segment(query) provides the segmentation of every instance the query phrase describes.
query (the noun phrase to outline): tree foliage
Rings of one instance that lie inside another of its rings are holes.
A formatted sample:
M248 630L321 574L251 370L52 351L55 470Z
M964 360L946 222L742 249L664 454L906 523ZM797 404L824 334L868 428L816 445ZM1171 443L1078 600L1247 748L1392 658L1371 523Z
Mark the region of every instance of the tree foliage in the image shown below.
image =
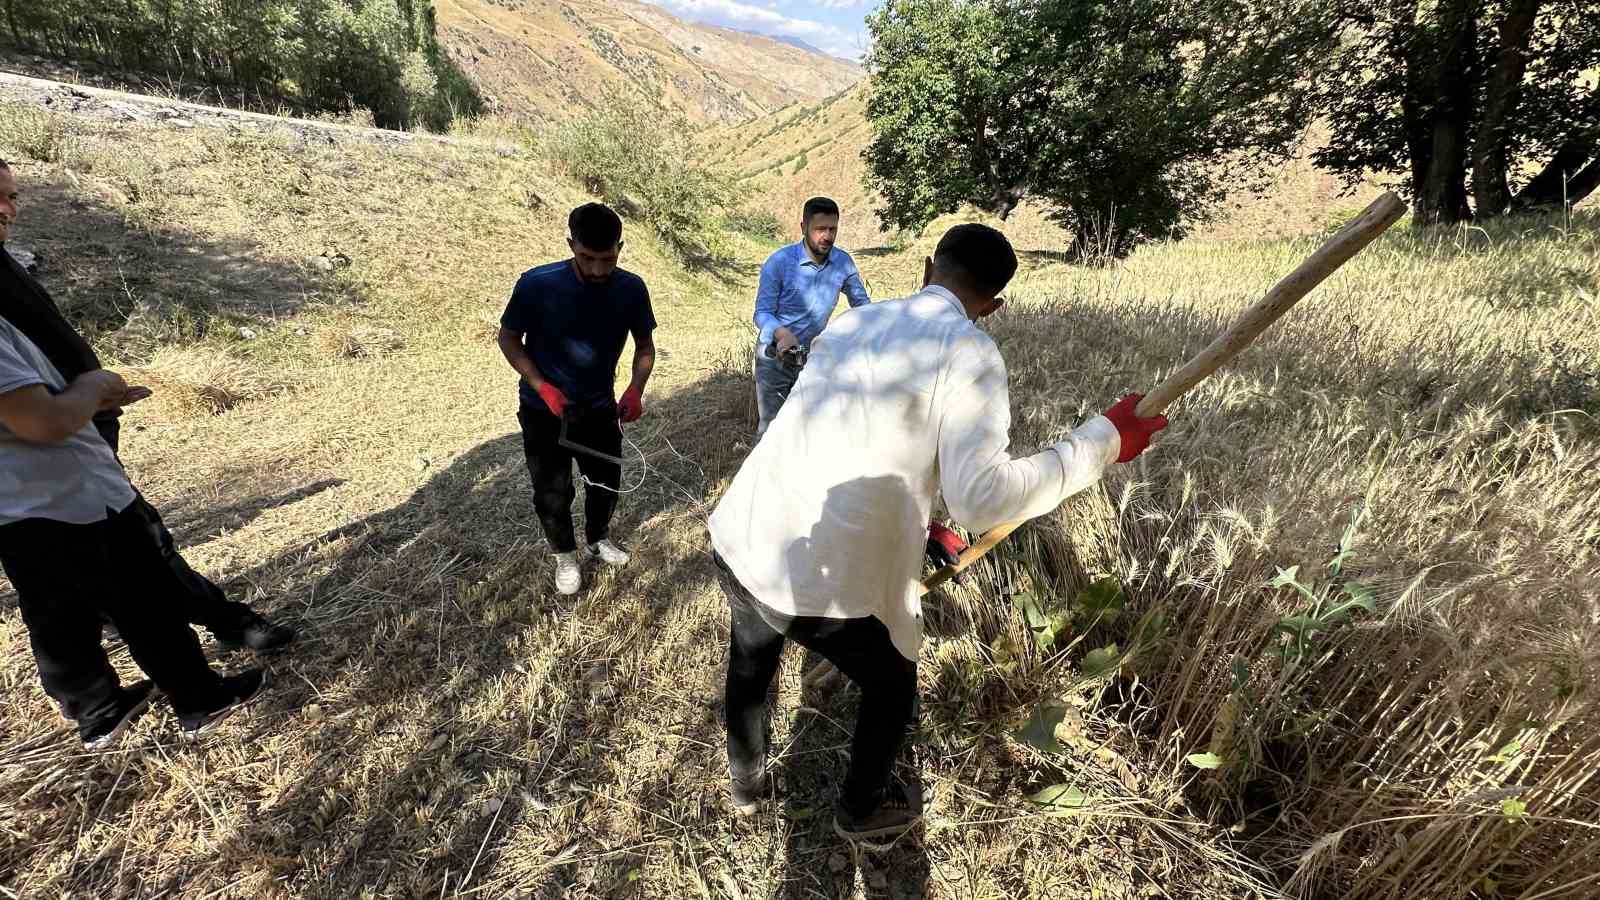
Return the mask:
M1333 38L1315 0L890 0L867 20L875 41L867 61L872 78L866 110L875 134L865 153L874 185L886 200L885 219L896 226L916 228L967 203L1005 217L1025 197L1037 198L1075 235L1073 251L1077 256L1124 255L1140 242L1182 236L1190 224L1204 219L1227 191L1254 180L1268 163L1292 151L1311 115L1309 75Z
M306 112L369 110L380 127L444 129L458 115L476 113L482 105L475 88L437 43L433 6L424 0L117 0L0 0L0 39L21 48L77 60L89 60L118 69L229 87Z
M682 261L701 266L722 261L729 254L721 236L724 213L735 210L745 198L734 175L709 161L693 141L693 130L681 114L670 112L623 86L608 87L598 107L545 135L543 152L593 193L627 217L647 223Z
M1600 185L1600 19L1591 0L1338 0L1334 13L1345 39L1322 86L1333 130L1332 141L1316 155L1318 163L1355 182L1371 171L1403 175L1420 224L1453 222L1575 202Z

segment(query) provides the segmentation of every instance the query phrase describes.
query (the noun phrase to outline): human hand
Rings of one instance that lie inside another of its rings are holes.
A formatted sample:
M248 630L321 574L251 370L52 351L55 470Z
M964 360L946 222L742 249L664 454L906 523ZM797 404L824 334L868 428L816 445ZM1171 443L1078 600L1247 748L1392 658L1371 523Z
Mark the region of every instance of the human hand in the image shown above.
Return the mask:
M564 394L559 388L547 381L542 381L535 389L538 394L552 413L559 418L564 416L565 409L568 401Z
M799 346L798 338L786 327L779 327L774 333L774 341L778 356L797 350Z
M1117 429L1122 446L1116 462L1123 463L1131 461L1147 448L1153 435L1167 426L1169 420L1163 415L1141 417L1137 415L1136 408L1144 395L1130 394L1104 413Z
M642 389L630 386L624 393L618 403L619 419L625 423L634 422L642 416L644 409L642 401Z

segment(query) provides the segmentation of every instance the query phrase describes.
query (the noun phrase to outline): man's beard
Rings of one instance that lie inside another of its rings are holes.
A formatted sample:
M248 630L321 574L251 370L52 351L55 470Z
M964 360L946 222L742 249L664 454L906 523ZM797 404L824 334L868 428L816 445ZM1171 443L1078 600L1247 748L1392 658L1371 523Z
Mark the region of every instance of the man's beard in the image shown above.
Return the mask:
M807 249L813 257L821 261L825 261L831 253L831 245L826 249L821 249L807 237L804 242Z

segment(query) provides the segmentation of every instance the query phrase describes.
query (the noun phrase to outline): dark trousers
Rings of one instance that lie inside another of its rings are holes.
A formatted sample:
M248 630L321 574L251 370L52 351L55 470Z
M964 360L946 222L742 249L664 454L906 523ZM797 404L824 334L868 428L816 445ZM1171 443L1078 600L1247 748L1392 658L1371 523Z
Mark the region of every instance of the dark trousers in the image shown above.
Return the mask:
M0 526L0 562L16 591L44 690L70 718L87 722L114 710L120 684L101 643L101 614L111 618L136 663L167 696L179 714L216 708L225 700L218 675L209 668L195 634L184 621L180 600L183 591L133 506L87 526L34 518Z
M713 555L731 612L730 652L726 679L725 698L730 772L736 777L752 774L765 758L766 698L787 640L793 641L825 658L859 686L861 697L853 736L850 767L841 792L841 800L850 814L864 817L878 807L891 775L893 765L913 718L916 694L916 664L895 649L886 626L876 617L841 619L784 616L772 610L758 611L759 603L735 577L718 555Z
M159 512L139 493L132 509L152 537L180 589L176 598L188 623L203 626L214 634L239 640L244 628L255 616L247 605L229 600L218 586L191 568L178 552L173 536L163 523ZM114 418L96 419L94 424L113 452L117 453L120 434L120 421Z
M585 534L589 545L606 538L619 495L614 492L620 486L621 466L559 445L561 420L547 410L522 404L518 412L527 466L531 477L535 507L546 538L557 553L573 552L577 547L571 508L576 494L572 470L574 461L588 484L585 491ZM590 412L568 411L568 441L614 457L621 455L622 431L613 407Z

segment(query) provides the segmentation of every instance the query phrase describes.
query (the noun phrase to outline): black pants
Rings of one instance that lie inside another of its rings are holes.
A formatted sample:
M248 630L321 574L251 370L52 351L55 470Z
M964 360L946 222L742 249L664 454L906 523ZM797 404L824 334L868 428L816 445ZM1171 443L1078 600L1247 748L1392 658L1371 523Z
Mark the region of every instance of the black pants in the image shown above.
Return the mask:
M546 410L523 404L518 410L526 461L532 481L535 508L547 539L557 553L573 552L577 547L572 515L575 490L572 469L574 461L585 479L594 483L585 487L585 533L589 545L606 538L618 496L614 491L620 486L621 466L559 445L561 420ZM621 454L622 432L613 407L589 412L568 411L568 441L617 458Z
M164 524L158 511L140 493L136 498L133 510L161 552L162 557L180 588L177 598L187 622L204 627L213 634L239 640L245 627L256 616L247 605L229 600L218 586L191 568L178 552L173 536ZM120 434L120 421L115 418L96 418L94 424L113 452L117 453Z
M765 757L766 697L779 666L786 640L792 640L828 660L860 688L861 698L853 736L850 767L841 792L841 800L851 815L865 816L878 807L890 778L892 768L913 718L916 694L916 663L903 657L893 645L887 627L876 617L841 619L784 616L768 609L765 617L756 609L759 602L737 580L720 557L713 553L731 612L730 650L725 695L730 770L736 777L752 773Z
M82 525L35 518L0 526L0 562L17 593L44 690L71 719L88 722L114 709L120 682L101 645L101 614L111 618L136 663L168 697L179 714L213 709L225 700L218 675L209 668L195 634L184 621L180 600L183 592L133 505L101 522Z

